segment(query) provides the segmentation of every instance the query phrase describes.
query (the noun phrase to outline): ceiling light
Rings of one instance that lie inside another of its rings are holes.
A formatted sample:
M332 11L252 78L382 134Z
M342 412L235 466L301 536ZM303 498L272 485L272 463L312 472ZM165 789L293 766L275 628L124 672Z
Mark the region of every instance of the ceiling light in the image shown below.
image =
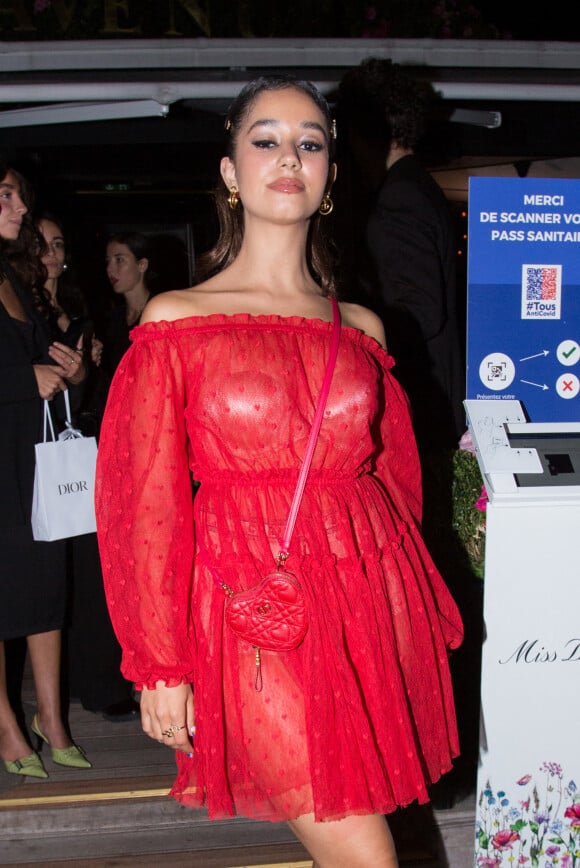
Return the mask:
M55 104L10 110L0 112L0 127L15 127L69 123L158 116L165 117L169 111L169 105L160 103L154 100L129 100L131 101L101 102L87 102Z

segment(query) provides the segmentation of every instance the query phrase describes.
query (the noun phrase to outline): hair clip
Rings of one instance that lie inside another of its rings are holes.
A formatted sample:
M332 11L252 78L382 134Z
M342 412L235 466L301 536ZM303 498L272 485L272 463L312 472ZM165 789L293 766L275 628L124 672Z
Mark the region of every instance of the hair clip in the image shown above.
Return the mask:
M230 131L232 127L232 123L230 119L228 118L227 118L224 125L225 126L225 130L229 132Z
M330 134L332 139L336 140L337 136L337 131L336 120L332 119L330 127Z

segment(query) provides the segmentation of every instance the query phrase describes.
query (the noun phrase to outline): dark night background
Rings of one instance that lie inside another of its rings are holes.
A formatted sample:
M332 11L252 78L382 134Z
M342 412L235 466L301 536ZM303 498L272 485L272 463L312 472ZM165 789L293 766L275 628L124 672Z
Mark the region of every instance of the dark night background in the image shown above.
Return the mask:
M164 289L189 284L193 257L212 243L215 231L211 192L217 176L217 161L223 145L223 106L201 106L182 101L172 104L168 118L23 127L0 130L0 152L15 154L15 163L34 184L39 206L58 213L66 221L72 255L96 304L108 291L103 266L103 242L110 229L126 227L147 229L159 239L159 273L164 275ZM367 38L370 53L386 40L470 40L576 40L579 30L562 0L538 6L513 0L316 0L217 0L196 4L206 15L196 23L179 0L132 0L120 4L97 0L79 0L65 4L60 0L7 0L0 7L0 40L39 42L50 39L110 41L135 37L166 37L170 21L175 37L195 40L196 35L223 38ZM574 104L545 103L530 124L530 103L473 104L474 108L504 109L501 128L494 130L458 124L434 125L422 145L426 163L433 168L465 157L497 156L498 162L527 156L574 155L580 133ZM17 29L9 9L24 9L32 31ZM236 72L225 68L218 73L200 69L200 77L221 74L230 79ZM465 217L458 207L458 238L462 237ZM0 82L11 81L10 73L0 71ZM122 70L113 74L122 79L132 73ZM74 8L76 14L63 17L63 10ZM507 82L511 71L501 70ZM91 76L90 70L76 76Z

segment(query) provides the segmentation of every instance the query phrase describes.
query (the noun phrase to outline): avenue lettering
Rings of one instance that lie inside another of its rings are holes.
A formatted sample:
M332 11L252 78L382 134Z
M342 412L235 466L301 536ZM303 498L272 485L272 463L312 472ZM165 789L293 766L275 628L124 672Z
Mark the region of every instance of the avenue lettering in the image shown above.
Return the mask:
M73 23L79 19L83 11L83 0L54 0L39 9L36 5L26 0L0 0L0 34L4 31L11 31L17 34L35 34L40 28L39 16L49 8L56 21L61 35L66 37ZM203 0L155 0L155 5L159 8L157 18L162 21L160 35L168 37L189 36L211 36L208 3ZM139 0L100 0L98 35L105 36L131 36L138 37L143 35L142 7ZM184 23L183 32L178 29L177 18L178 10Z
M59 495L79 493L80 492L88 492L88 487L87 482L83 480L76 482L70 482L58 484L58 491Z
M538 639L526 639L514 649L510 655L497 661L502 665L513 663L534 664L564 662L580 662L580 638L574 638L566 641L560 650L545 647Z

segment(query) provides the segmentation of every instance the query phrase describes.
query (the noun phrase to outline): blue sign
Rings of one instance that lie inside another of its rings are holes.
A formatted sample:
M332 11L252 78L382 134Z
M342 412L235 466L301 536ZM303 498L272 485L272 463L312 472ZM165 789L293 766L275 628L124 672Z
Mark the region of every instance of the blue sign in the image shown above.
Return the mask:
M531 422L580 421L580 180L506 178L470 178L469 193L468 250L467 397L471 399L519 400Z

